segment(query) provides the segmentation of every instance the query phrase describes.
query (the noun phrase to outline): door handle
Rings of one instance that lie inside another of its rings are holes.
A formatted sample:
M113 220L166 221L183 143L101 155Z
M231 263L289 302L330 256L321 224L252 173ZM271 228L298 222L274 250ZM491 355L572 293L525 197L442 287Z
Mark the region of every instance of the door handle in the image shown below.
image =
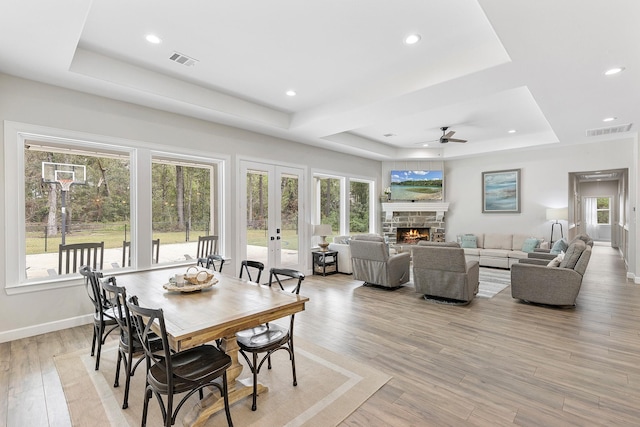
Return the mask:
M275 240L275 239L272 235L270 238L271 241Z
M277 236L276 239L279 240L280 240L280 236Z

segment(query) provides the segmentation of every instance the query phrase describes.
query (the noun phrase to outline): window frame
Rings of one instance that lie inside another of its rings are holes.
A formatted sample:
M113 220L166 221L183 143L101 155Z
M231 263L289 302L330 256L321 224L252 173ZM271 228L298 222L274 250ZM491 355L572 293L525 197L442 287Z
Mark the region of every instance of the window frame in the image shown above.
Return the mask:
M229 214L230 205L223 203L229 180L227 164L230 156L210 153L204 158L198 150L186 148L168 151L159 149L160 145L152 143L17 122L4 120L4 146L2 151L4 168L4 182L0 189L0 196L4 203L4 210L0 213L3 217L4 251L3 263L5 292L10 295L75 286L83 283L82 277L78 274L42 278L26 279L26 275L19 274L26 269L25 217L24 156L25 143L30 140L58 146L77 147L86 151L100 151L123 154L128 153L130 160L130 190L131 239L137 242L138 261L137 266L114 271L113 275L124 274L135 271L175 266L181 263L174 263L161 265L151 264L151 176L151 164L153 155L176 158L204 164L217 164L217 170L215 195L212 194L211 209L217 212L216 226L221 239L221 247L224 248L225 220ZM141 185L150 187L145 192ZM147 251L149 259L146 263Z
M335 235L348 235L351 233L350 226L350 202L349 198L351 189L350 185L351 181L369 183L369 233L375 233L377 228L377 211L374 197L376 185L376 180L374 177L356 176L352 176L334 172L318 170L313 170L311 174L313 185L313 193L314 207L312 218L314 224L319 224L321 215L320 208L320 195L318 191L319 185L319 179L340 179L340 230L333 230Z

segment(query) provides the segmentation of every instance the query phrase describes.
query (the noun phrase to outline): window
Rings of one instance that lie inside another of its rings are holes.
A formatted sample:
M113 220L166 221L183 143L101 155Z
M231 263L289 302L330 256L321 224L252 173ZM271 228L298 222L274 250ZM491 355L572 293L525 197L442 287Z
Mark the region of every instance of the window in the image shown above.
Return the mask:
M333 236L343 234L360 234L374 232L374 215L372 202L373 181L360 178L340 177L317 174L314 177L316 183L315 188L316 207L315 224L331 224Z
M69 245L80 243L103 243L103 264L98 266L105 270L121 267L123 242L130 231L130 167L129 154L125 152L103 152L76 147L27 141L24 145L24 182L25 196L24 211L25 231L24 235L25 259L25 280L67 274L67 263L64 254L59 259L59 250ZM74 270L70 260L69 269Z
M153 157L152 166L152 224L153 240L160 244L157 262L155 259L155 252L152 253L152 261L161 263L185 261L186 257L196 258L198 236L218 235L217 220L212 213L212 189L216 189L217 165L198 162L175 156L158 155Z
M354 234L369 233L371 226L371 206L370 202L371 198L371 184L368 182L350 180L350 195L349 199L350 203L349 216L349 228L350 234Z
M596 202L597 222L598 225L610 225L610 203L611 199L606 197L598 197Z
M78 243L94 246L103 246L102 270L107 274L117 274L125 269L150 268L155 263L192 263L199 234L216 233L220 238L220 247L224 248L224 238L219 231L224 229L222 221L222 179L225 159L205 158L186 148L177 153L161 153L152 151L152 144L6 121L4 127L3 161L5 210L4 215L4 260L6 267L3 272L6 293L13 294L78 284L79 274L72 272L87 261L66 270L66 257L59 257L59 248L63 241L67 245ZM177 183L182 178L183 192L180 196ZM181 201L183 205L181 218L176 207ZM159 252L153 242L160 238ZM60 258L64 268L59 267ZM173 212L168 208L173 203Z

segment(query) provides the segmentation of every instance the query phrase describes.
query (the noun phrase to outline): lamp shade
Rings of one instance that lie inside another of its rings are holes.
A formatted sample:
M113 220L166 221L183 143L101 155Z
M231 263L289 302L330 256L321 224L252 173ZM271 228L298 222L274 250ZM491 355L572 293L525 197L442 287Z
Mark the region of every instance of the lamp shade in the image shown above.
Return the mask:
M332 230L330 225L328 224L319 224L314 226L314 230L313 235L316 236L328 236L332 234Z
M568 220L568 208L548 208L546 211L546 219L550 221L567 220Z

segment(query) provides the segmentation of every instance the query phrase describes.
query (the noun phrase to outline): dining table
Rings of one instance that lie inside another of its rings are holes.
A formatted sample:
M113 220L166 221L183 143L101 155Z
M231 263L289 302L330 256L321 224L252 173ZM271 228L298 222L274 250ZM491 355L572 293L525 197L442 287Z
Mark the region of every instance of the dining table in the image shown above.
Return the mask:
M309 298L283 291L278 288L258 284L213 271L207 271L214 275L204 288L187 286L180 288L169 283L171 278L186 273L185 267L134 272L118 276L118 286L125 286L128 296L137 295L140 306L163 310L169 344L175 352L208 343L214 343L218 340L221 350L225 351L232 359L232 364L227 371L228 394L230 404L238 401L252 394L252 385L238 381L244 367L238 361L239 349L235 336L236 332L289 316L304 310ZM211 415L224 408L223 398L216 394L209 394L195 405L184 417L183 424L196 427L203 425ZM268 392L268 388L258 384L258 393Z

